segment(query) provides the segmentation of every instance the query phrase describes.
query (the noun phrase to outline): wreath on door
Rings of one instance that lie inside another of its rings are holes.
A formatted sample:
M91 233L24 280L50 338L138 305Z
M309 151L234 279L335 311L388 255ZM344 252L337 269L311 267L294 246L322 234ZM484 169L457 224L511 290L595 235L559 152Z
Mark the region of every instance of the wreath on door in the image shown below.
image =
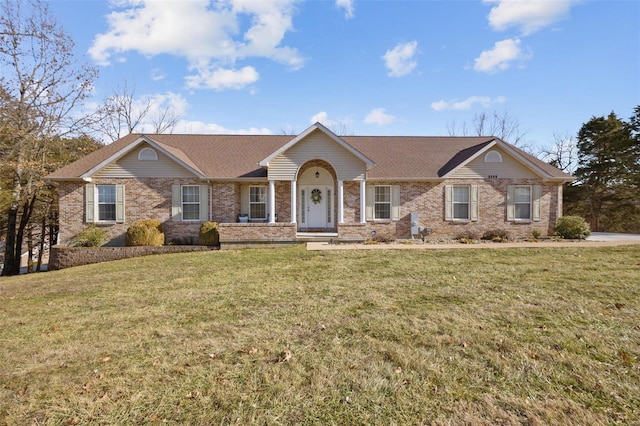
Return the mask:
M321 190L319 189L313 189L311 193L311 199L314 204L317 204L321 202L322 197Z

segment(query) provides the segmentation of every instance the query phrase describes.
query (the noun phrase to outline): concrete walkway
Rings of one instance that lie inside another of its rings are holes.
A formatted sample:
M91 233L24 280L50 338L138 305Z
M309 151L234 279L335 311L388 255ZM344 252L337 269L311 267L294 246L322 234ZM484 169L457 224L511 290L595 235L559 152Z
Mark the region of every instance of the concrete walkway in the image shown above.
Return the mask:
M397 242L386 244L363 244L359 243L355 244L344 243L336 244L330 244L326 242L307 242L307 251L334 250L351 250L355 249L362 250L399 249L489 249L512 248L531 248L552 247L559 248L568 247L572 248L583 247L608 247L625 245L640 244L640 235L632 234L593 233L586 241L550 241L542 240L538 242L514 242L500 243L482 242L475 244L449 243L422 243L420 240L403 242Z

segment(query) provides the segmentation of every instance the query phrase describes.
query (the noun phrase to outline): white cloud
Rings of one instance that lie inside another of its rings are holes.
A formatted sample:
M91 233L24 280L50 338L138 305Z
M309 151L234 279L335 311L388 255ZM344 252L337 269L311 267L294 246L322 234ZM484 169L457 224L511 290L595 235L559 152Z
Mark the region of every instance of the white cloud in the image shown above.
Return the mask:
M95 37L89 51L90 56L99 64L108 65L114 55L132 51L151 57L162 53L185 58L188 62L189 68L197 73L194 79L205 81L220 68L233 68L236 61L251 57L267 58L287 65L292 69L300 69L305 62L295 48L280 45L286 33L293 29L292 19L295 0L265 1L229 0L222 2L213 2L209 0L172 1L137 0L123 0L110 5L115 9L107 17L110 30ZM248 29L243 32L241 23L250 21Z
M495 98L484 96L472 96L464 100L460 101L454 99L449 101L441 100L431 104L431 108L436 111L451 110L469 110L476 104L478 104L485 108L498 103L504 103L507 99L503 96L499 96Z
M413 41L403 44L399 44L392 49L387 51L383 57L385 64L389 71L387 75L394 77L400 77L409 74L417 66L417 62L413 59L416 53L418 44L417 41Z
M353 121L351 118L347 117L339 119L330 119L326 111L321 111L314 115L310 119L310 123L314 125L317 121L331 130L335 133L339 135L346 135L352 133L352 127Z
M354 0L336 0L336 6L339 8L343 8L345 11L345 17L348 19L353 18L354 14Z
M317 113L311 117L310 122L311 124L315 124L317 121L327 127L330 127L337 123L335 122L337 121L329 120L327 112L323 111Z
M532 55L522 51L520 39L507 39L495 43L493 49L481 52L480 56L475 59L474 70L479 72L492 73L506 70L516 61L521 63L526 60L530 59Z
M364 121L366 124L387 125L394 123L396 119L396 117L392 115L386 113L386 109L382 108L375 108L365 117Z
M187 87L197 89L205 88L217 90L218 91L226 89L241 89L256 82L259 78L258 72L252 66L246 66L239 70L227 69L217 69L213 70L203 69L196 75L187 76L186 81Z
M196 121L180 120L174 128L173 133L178 134L240 134L244 135L248 134L259 135L264 135L273 134L272 130L265 128L258 128L252 127L245 129L230 129L215 123L207 123L200 121Z
M484 0L485 3L494 4L488 16L489 23L494 30L501 31L513 27L520 28L524 36L530 34L556 22L564 18L568 13L570 9L578 1L574 0L537 0L533 1L515 0Z

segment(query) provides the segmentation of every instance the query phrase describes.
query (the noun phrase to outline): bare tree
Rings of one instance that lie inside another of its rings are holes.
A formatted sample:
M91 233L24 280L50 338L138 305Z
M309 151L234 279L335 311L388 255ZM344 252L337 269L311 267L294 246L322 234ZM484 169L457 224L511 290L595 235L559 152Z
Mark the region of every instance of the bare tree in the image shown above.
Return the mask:
M99 110L101 119L95 130L113 141L133 132L140 131L142 127L151 129L151 133L171 133L179 120L173 107L160 105L157 100L150 96L144 96L136 99L136 87L125 81L122 86L117 87L107 99Z
M521 131L519 120L505 110L501 113L494 111L491 114L484 111L474 116L471 126L464 122L459 126L455 121L447 125L447 129L450 136L494 136L523 149L528 150L527 144L525 140L525 133Z
M76 109L86 97L97 74L96 68L75 62L73 54L74 43L49 13L47 4L39 0L0 0L0 152L2 163L10 169L11 178L4 265L2 275L14 275L19 273L24 233L34 209L38 193L43 184L40 178L46 171L46 158L48 143L54 135L73 133L87 124L88 116L77 118Z
M541 148L537 156L546 162L553 165L563 171L569 174L573 174L578 164L578 153L577 142L574 137L567 135L562 136L558 134L554 133L554 143L550 146Z

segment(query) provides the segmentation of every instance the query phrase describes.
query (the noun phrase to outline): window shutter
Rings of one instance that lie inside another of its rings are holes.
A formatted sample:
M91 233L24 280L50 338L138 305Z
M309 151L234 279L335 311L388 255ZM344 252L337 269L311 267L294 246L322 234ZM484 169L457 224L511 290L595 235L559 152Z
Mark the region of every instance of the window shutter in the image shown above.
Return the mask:
M391 216L392 220L399 220L400 218L400 186L398 185L394 185L391 187L392 205L392 212Z
M173 221L181 221L181 185L172 185L172 203L171 216Z
M365 214L365 220L373 220L374 218L373 209L374 211L374 186L370 185L367 185L365 191L365 201L366 205Z
M478 189L478 185L470 185L470 217L471 221L478 221L479 215L479 203L478 196L479 198Z
M541 214L541 205L540 201L541 195L541 185L532 185L532 220L539 223Z
M249 214L250 212L250 186L246 185L243 185L241 189L241 212L239 213L245 214Z
M208 221L209 204L208 189L208 185L200 185L200 221Z
M95 193L96 189L94 184L87 184L85 187L85 218L86 222L91 223L96 222L95 198Z
M449 221L453 220L453 186L451 185L446 185L445 188L445 221Z
M125 202L124 185L122 184L115 185L116 193L116 223L123 223L125 220Z
M515 219L515 205L514 201L515 193L515 186L511 185L507 185L507 221L514 221Z

